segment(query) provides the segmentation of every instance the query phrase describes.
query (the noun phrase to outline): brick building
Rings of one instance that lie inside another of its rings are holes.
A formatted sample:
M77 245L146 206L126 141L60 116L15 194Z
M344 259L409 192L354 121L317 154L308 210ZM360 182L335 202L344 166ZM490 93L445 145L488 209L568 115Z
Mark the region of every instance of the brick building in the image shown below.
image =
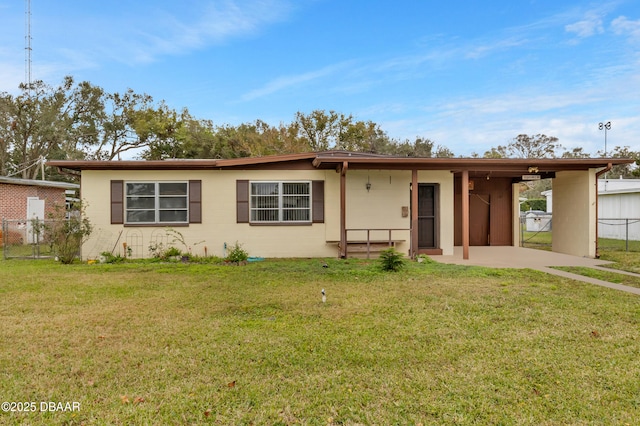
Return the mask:
M17 220L24 220L28 219L28 206L30 201L35 201L37 206L43 209L43 219L55 214L57 210L57 206L65 206L67 196L66 191L71 190L77 191L80 185L64 182L59 182L36 180L22 179L0 176L0 219Z

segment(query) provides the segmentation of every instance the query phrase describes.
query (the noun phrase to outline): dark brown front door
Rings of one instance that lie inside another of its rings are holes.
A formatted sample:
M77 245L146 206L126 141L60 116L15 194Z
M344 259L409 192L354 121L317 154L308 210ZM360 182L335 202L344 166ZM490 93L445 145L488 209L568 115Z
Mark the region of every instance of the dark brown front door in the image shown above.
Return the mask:
M490 196L487 194L481 194L473 193L469 195L469 209L470 213L469 222L469 244L472 246L485 246L490 245Z
M418 248L423 249L438 248L437 235L437 194L438 186L435 184L418 184Z

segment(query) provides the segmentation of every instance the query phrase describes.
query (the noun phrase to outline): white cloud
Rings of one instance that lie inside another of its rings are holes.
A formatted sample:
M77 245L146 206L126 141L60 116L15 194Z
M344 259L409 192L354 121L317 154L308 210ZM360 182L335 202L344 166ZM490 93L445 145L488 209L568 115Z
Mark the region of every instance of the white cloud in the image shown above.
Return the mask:
M602 34L604 31L602 20L597 14L593 13L588 13L585 19L579 21L565 26L565 31L576 34L580 38L585 38L590 37L596 34Z
M335 73L338 71L347 67L348 63L342 63L338 64L332 65L317 70L295 75L291 75L279 77L267 83L261 88L249 92L241 96L242 101L248 101L276 93L277 92L291 88L326 77Z
M177 20L169 11L161 12L152 22L153 26L140 32L141 37L137 39L138 46L136 59L142 62L148 62L154 60L156 56L180 54L199 49L211 44L222 43L231 38L249 36L255 34L268 25L284 20L288 16L291 7L288 2L279 0L254 0L240 3L228 0L223 2L211 2L192 19Z
M239 37L256 33L263 27L283 19L287 16L289 9L288 3L274 0L254 0L240 5L234 1L212 2L197 15L196 19L189 21L185 20L181 21L176 19L170 12L164 12L154 22L154 28L147 30L146 36L149 43L149 48L158 53L176 53L200 48L208 44L222 42L231 37Z
M257 0L237 1L227 0L225 1L206 1L199 7L194 5L186 8L183 3L159 3L156 9L150 9L141 14L134 3L124 7L118 14L106 16L70 17L68 22L58 22L57 25L65 26L68 30L63 33L52 30L51 37L55 39L55 48L51 49L52 57L58 55L67 56L73 48L74 64L78 68L69 67L72 71L108 61L113 61L133 65L151 63L161 57L186 54L214 45L224 43L234 38L253 36L272 24L283 21L288 18L292 8L290 0ZM180 8L179 12L170 8Z
M611 22L611 27L615 34L618 35L628 36L632 41L640 42L640 20L630 20L624 16L620 16Z
M25 70L16 66L14 62L3 62L0 58L0 92L5 91L13 95L16 95L20 93L19 89L19 85L24 82Z
M637 110L634 105L640 106L634 95L640 88L640 79L624 75L610 81L592 86L584 85L557 91L542 90L538 87L524 87L514 92L493 93L482 96L451 98L429 99L427 103L392 107L400 112L394 115L399 118L385 120L386 111L383 105L378 105L376 110L369 111L385 131L397 138L413 140L418 135L430 138L437 144L445 146L453 151L456 155L467 156L474 152L481 155L492 147L507 144L518 134L545 134L558 137L561 144L568 149L580 147L594 155L603 148L603 133L598 131L598 121L611 120L614 124L614 130L609 135L610 147L628 145L634 150L640 150L637 136L640 132L640 118L630 113ZM376 111L381 111L380 118L375 117Z
M480 44L475 46L471 46L464 56L471 59L477 59L489 55L490 53L508 50L515 47L519 47L527 43L527 40L515 37L511 37L506 39L500 40L485 44Z

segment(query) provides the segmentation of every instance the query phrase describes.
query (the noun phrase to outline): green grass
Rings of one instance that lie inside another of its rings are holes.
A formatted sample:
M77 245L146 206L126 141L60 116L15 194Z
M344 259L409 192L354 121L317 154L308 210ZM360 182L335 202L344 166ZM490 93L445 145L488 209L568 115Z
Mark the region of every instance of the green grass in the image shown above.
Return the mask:
M620 240L604 238L598 238L598 245L600 252L613 252L626 251L628 245L628 252L640 252L640 241L629 241L628 243L624 240ZM521 236L523 240L523 246L529 248L536 248L548 250L551 250L552 240L552 232L524 232Z
M533 248L547 250L551 250L552 240L552 232L525 232L520 235L523 241L523 247L529 248Z
M604 271L599 269L595 269L587 267L555 267L553 268L565 271L597 279L609 282L640 288L640 276L631 276L615 272L614 270L610 271Z
M81 402L79 413L0 413L0 424L245 424L266 425L445 424L638 424L640 420L640 299L632 295L528 270L503 270L438 264L433 262L410 263L402 273L383 273L375 263L362 260L339 261L327 258L328 269L318 260L269 260L241 266L174 264L59 265L50 261L0 261L0 390L3 401ZM320 289L325 288L328 302L322 304Z
M640 251L633 252L619 251L602 251L601 254L600 259L610 261L615 263L608 265L603 265L611 268L624 270L635 273L640 273Z
M599 238L599 246L600 250L605 251L626 251L628 247L628 252L640 252L640 241L629 240L628 243L624 240L611 239Z
M629 241L627 250L627 243L623 240L608 239L600 238L598 244L600 259L614 262L614 264L604 266L614 269L618 269L636 273L640 273L640 241ZM532 232L524 232L523 237L523 246L529 248L533 248L545 250L551 250L552 240L552 232L542 232L538 233Z

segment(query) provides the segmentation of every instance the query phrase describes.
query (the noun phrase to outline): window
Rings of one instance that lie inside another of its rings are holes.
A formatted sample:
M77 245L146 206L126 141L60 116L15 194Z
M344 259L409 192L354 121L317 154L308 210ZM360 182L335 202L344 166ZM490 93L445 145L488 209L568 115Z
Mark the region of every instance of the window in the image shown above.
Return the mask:
M188 182L125 182L125 223L147 224L158 223L188 223L189 214Z
M250 182L250 221L256 223L291 222L311 222L311 182Z

